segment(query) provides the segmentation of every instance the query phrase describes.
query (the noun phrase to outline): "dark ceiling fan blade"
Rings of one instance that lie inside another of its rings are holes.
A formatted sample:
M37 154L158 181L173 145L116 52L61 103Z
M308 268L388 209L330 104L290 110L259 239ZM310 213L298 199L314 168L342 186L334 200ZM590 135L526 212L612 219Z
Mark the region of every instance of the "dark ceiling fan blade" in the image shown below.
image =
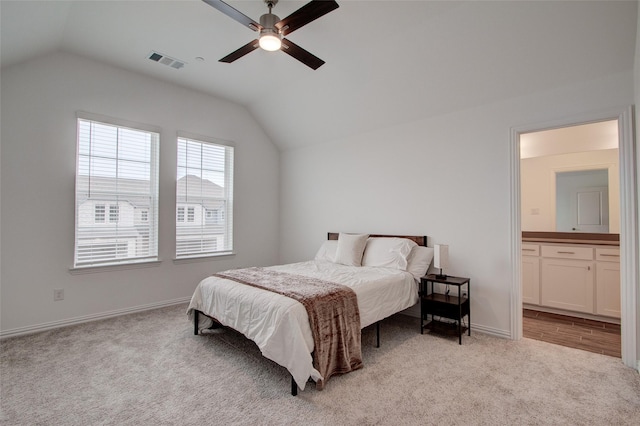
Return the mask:
M233 52L218 61L221 62L230 63L253 51L259 47L259 41L260 40L256 39L252 41Z
M204 2L218 10L233 19L254 31L258 31L262 29L261 25L226 3L220 0L201 0Z
M282 42L281 50L296 59L315 70L324 64L326 62L319 58L287 39L283 37Z
M333 0L313 0L275 24L275 27L280 30L283 36L288 34L324 15L334 10L340 6Z

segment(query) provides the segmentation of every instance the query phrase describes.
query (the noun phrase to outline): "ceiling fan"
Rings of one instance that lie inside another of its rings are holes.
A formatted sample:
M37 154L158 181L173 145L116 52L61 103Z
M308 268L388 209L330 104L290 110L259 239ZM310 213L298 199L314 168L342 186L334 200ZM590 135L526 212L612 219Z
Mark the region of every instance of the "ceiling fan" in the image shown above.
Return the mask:
M220 62L231 63L260 47L265 50L270 51L281 50L315 70L325 63L324 61L284 37L285 36L318 18L340 7L334 0L313 0L283 19L271 13L272 8L277 4L279 0L264 0L270 11L260 17L260 23L256 22L239 11L221 0L203 0L204 2L252 30L260 33L259 37L219 60Z

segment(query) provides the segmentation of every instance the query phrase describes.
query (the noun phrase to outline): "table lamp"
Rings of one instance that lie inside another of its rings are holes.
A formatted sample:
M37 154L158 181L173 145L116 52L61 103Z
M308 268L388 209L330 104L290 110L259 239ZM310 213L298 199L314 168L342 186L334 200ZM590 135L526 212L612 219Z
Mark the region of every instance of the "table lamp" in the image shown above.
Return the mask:
M434 267L440 269L440 273L435 275L437 279L446 279L447 275L443 273L443 269L448 268L449 264L449 258L448 249L449 249L448 245L436 244L434 247Z

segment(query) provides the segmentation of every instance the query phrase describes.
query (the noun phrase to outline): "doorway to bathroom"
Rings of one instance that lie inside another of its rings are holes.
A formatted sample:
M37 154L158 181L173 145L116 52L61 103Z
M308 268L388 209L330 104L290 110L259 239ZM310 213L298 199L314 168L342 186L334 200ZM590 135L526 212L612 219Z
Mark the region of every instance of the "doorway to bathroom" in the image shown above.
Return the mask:
M543 276L544 259L555 255L542 245L554 245L544 240L534 242L538 245L540 268L529 268L522 255L525 244L522 240L526 213L530 215L530 219L540 222L556 222L556 215L532 205L526 206L521 202L521 135L613 120L617 122L619 151L619 173L609 173L610 183L612 176L619 180L619 198L617 202L618 214L610 210L609 215L611 233L619 232L618 248L619 264L620 318L621 326L621 353L623 364L637 369L637 339L638 325L635 320L637 316L638 235L637 220L638 197L636 187L635 173L637 158L634 150L633 133L633 107L627 107L591 114L584 114L580 117L515 128L511 129L511 239L512 273L511 334L514 339L523 338L523 309L526 296L523 286L523 274L527 268L539 271ZM579 263L585 261L593 263L583 276L594 276L597 261L615 253L614 247L596 253L595 250L570 250L574 253L558 253L566 250L556 250L555 256L574 256L574 261ZM589 310L593 301L585 299L573 305L566 303L561 293L558 297L553 296L551 302L564 303L565 312ZM554 270L575 271L567 267L566 258L547 266ZM619 220L617 232L612 221L616 216ZM547 182L547 189L551 191L549 177L539 180ZM609 192L609 207L615 198ZM564 241L565 244L577 245L575 241ZM541 304L544 297L549 292L541 292ZM594 296L597 289L592 293L587 291L585 294ZM537 255L535 246L531 254ZM559 275L552 275L557 279Z
M617 119L520 134L521 207L523 284L523 337L534 339L617 357L621 357L620 330L620 297L619 256L619 205L618 124ZM607 311L602 307L608 302ZM608 255L603 257L604 249Z

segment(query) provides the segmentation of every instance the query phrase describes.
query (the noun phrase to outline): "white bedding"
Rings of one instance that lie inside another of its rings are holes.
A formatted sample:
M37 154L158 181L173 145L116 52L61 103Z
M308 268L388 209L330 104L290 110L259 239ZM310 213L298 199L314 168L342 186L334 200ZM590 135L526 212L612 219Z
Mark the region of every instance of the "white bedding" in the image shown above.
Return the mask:
M314 345L306 311L303 305L295 300L282 295L217 277L207 277L198 284L188 309L189 318L193 321L193 309L214 317L221 323L242 333L257 344L263 355L288 369L298 386L303 390L309 376L315 381L321 378L319 372L313 368L311 355ZM309 261L299 263L268 267L277 271L317 278L342 284L353 289L357 296L362 328L374 323L415 304L418 299L418 287L413 275L407 272L389 268L347 266L325 261ZM199 316L200 329L208 328L212 323Z

